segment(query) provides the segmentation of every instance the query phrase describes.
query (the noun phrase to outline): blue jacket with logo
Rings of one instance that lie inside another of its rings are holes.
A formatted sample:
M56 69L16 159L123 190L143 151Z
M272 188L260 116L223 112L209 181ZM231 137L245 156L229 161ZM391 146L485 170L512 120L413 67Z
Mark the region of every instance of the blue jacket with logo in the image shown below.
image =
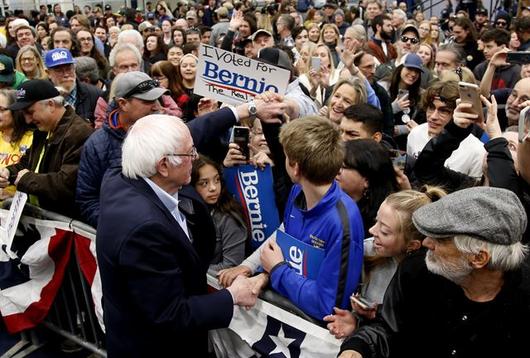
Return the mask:
M276 291L285 296L306 313L321 321L324 316L332 313L334 306L345 309L350 307L349 298L355 291L360 280L363 260L363 243L364 233L362 219L357 205L347 194L342 191L337 183L333 182L332 186L318 204L310 210L306 209L305 197L299 184L293 185L285 210L284 219L285 232L294 237L308 244L325 250L325 256L316 279L310 279L298 274L295 269L287 265L282 265L273 271L271 277L271 285ZM346 223L349 227L349 236L345 235L338 205L339 200L344 211Z

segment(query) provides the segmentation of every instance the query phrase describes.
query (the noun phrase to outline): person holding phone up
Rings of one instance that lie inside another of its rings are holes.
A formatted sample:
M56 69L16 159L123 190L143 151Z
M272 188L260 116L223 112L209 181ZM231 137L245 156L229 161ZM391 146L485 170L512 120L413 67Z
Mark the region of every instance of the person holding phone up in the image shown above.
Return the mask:
M260 168L264 168L267 164L273 166L274 164L270 156L271 153L264 136L262 126L259 119L254 120L246 123L250 124L242 128L247 128L249 131L246 144L235 139L239 136L233 136L234 140L229 143L229 149L223 162L223 167L232 167L238 165L252 164ZM235 132L236 127L232 128Z

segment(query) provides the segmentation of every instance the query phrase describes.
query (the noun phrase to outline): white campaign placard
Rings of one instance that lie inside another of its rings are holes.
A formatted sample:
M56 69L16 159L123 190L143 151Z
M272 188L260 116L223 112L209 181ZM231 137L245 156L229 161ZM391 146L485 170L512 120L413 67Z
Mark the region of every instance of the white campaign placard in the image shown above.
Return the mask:
M251 100L257 95L263 92L268 91L285 94L291 73L284 69L208 45L201 44L199 51L199 59L193 93L233 105L245 103Z
M12 243L26 202L28 197L27 194L19 191L16 191L11 203L10 209L8 214L5 220L2 220L2 224L0 227L0 242L6 245L6 252L13 258L17 256L11 251Z

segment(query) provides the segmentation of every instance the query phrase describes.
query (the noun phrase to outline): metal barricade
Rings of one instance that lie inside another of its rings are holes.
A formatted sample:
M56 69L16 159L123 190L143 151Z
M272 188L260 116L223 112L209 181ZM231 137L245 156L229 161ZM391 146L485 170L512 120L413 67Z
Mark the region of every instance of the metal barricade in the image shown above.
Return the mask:
M68 264L62 284L46 318L39 327L43 327L66 339L61 348L66 352L72 352L83 349L93 352L97 356L106 357L106 352L104 348L105 335L100 327L96 316L94 303L91 293L91 288L81 270L78 260L76 245L72 245ZM95 229L83 223L61 215L27 204L22 215L43 220L48 220L67 223L71 231L75 233L81 232L95 235ZM21 333L22 340L1 357L24 357L43 345L36 337L34 330L30 330ZM5 208L10 203L4 203Z

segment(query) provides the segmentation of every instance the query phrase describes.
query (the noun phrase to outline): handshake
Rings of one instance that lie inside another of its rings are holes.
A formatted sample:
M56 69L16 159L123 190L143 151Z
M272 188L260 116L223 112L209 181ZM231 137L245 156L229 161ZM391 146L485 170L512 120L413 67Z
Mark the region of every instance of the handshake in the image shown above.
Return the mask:
M249 268L243 265L242 265L227 269L221 270L218 275L220 284L226 287L232 295L235 305L243 306L248 309L255 304L258 296L262 290L269 282L269 276L266 272L252 277L248 277L251 273Z

